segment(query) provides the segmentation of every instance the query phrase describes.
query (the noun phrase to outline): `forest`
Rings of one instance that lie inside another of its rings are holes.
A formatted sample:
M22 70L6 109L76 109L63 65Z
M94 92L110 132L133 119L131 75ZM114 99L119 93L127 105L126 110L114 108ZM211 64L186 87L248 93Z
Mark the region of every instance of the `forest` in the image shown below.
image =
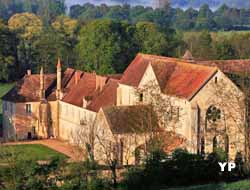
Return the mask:
M230 8L224 5L215 11L211 10L208 5L203 5L199 10L191 9L184 10L172 8L170 5L160 9L155 9L140 6L132 7L128 5L118 6L110 6L104 5L96 6L91 4L77 5L71 7L67 12L64 0L0 0L0 76L0 82L9 82L17 80L24 75L27 69L31 69L35 74L43 64L45 68L46 72L54 72L56 60L60 57L63 61L64 68L69 67L89 71L95 70L98 74L117 73L121 73L139 52L166 56L181 57L187 48L191 51L195 58L204 59L244 59L249 58L250 34L248 31L225 32L234 29L242 30L247 28L250 22L250 9L244 9Z

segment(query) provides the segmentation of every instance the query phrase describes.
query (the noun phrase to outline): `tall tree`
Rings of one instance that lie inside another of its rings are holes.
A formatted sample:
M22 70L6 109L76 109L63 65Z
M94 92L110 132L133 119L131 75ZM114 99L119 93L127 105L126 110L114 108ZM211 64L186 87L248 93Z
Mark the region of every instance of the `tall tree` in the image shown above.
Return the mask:
M0 45L1 43L0 50L0 81L6 81L15 80L18 75L17 52L16 45L17 47L17 39L14 33L10 32L7 25L4 24L3 21L0 20Z
M124 30L121 23L109 20L98 20L90 23L86 25L81 29L79 39L79 43L77 46L77 51L79 56L78 63L78 69L84 69L90 71L94 70L101 74L108 73L112 73L116 70L112 66L116 64L123 64L122 60L120 60L120 56L122 52L121 44L123 36L122 37L120 31Z

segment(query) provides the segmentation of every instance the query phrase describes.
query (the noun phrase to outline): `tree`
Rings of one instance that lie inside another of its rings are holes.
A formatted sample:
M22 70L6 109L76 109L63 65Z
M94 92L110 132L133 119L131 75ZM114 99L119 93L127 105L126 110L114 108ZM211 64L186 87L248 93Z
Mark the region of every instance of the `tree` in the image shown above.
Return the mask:
M52 26L56 31L64 33L68 36L71 37L73 37L76 32L76 31L78 27L78 21L67 16L62 15L58 17L57 17L55 21L52 24Z
M20 14L16 14L11 17L8 22L8 25L10 30L19 34L21 39L27 40L31 40L38 36L42 30L43 24L40 18L34 14L30 13L22 13Z
M17 48L16 50L17 43L17 39L14 33L10 32L7 26L0 20L0 44L2 44L0 48L0 81L10 81L16 79L18 76L18 72L17 55Z
M217 59L224 60L234 59L238 58L237 53L233 47L228 41L224 40L224 41L217 42L215 48L216 46L216 53Z
M137 46L137 52L139 52L151 54L162 55L166 54L168 46L168 42L164 34L159 31L154 23L146 22L138 22L135 27L136 28L134 36L134 40Z
M120 34L125 33L122 24L118 22L109 20L98 20L90 23L82 27L79 38L79 42L76 50L79 57L77 67L84 70L91 71L95 70L98 73L103 74L112 73L117 69L113 66L115 65L125 64L120 58L120 54L121 56L123 50L122 47L122 41L124 37Z
M197 15L196 25L196 29L214 29L215 27L215 23L213 19L213 14L211 10L210 10L208 5L206 4L202 6L201 5L199 12L198 17Z

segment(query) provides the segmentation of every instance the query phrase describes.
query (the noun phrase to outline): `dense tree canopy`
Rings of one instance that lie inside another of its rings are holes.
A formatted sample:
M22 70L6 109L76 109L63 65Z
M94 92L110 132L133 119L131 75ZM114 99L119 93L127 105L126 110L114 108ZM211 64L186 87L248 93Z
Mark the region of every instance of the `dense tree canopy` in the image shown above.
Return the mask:
M9 32L8 26L3 23L4 22L0 20L0 45L1 43L0 50L0 81L7 81L13 79L16 73L17 73L18 67L16 58L17 50L16 51L17 40L14 34L10 31Z
M19 34L21 38L29 40L40 34L40 33L42 30L43 24L40 18L34 14L30 13L19 13L21 14L16 14L12 16L9 20L8 25L10 30Z

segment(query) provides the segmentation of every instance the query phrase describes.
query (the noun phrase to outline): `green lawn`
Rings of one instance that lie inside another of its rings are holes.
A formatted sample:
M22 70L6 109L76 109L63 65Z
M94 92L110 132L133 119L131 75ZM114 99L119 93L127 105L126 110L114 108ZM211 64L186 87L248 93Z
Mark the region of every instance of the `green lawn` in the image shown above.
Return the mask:
M0 83L0 98L3 96L4 95L14 86L14 83ZM1 98L0 101L0 115L2 112L2 103Z
M55 157L66 158L68 157L64 155L45 146L41 145L32 145L28 144L30 145L20 145L2 146L0 149L0 155L6 155L6 152L8 155L17 156L22 159L27 160L49 160ZM2 159L0 156L0 163L6 163L7 156L2 156Z
M205 185L195 186L179 188L174 188L164 189L167 190L249 190L250 188L250 180L243 180L241 181L232 183L224 184L226 183L217 184L213 184Z

